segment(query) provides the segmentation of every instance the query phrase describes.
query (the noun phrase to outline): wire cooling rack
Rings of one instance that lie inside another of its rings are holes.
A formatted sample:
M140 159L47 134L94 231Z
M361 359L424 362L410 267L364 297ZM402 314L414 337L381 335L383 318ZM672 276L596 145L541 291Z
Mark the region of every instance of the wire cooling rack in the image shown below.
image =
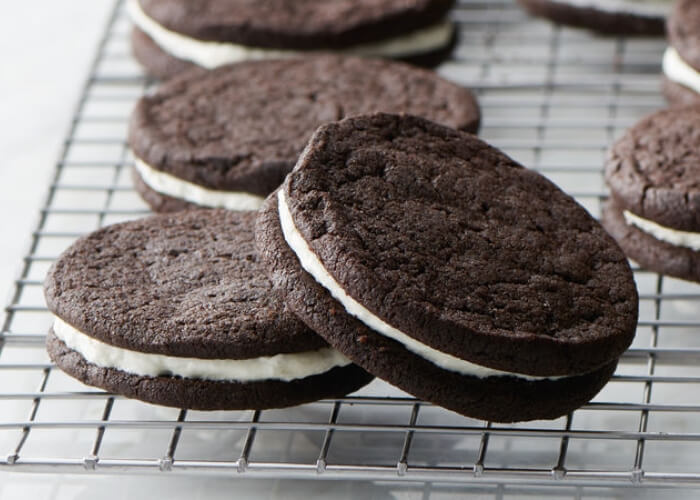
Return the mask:
M132 159L124 141L132 104L150 85L129 56L129 25L121 2L117 2L74 116L47 197L4 315L0 337L0 470L42 472L210 474L237 477L307 478L487 484L699 486L700 482L700 287L636 269L635 274L641 297L639 330L633 348L624 356L612 381L594 401L563 419L503 426L465 418L412 398L378 381L352 397L315 403L286 410L206 413L161 408L118 397L81 385L53 367L42 347L51 319L44 306L41 283L52 260L77 237L103 225L145 215L148 210L132 190L128 173ZM659 68L664 42L650 39L596 38L582 31L563 29L529 18L509 0L462 0L453 14L461 30L461 42L453 58L439 69L446 76L478 91L484 114L483 137L525 164L543 172L597 215L605 190L600 168L609 143L640 117L664 105L659 93Z

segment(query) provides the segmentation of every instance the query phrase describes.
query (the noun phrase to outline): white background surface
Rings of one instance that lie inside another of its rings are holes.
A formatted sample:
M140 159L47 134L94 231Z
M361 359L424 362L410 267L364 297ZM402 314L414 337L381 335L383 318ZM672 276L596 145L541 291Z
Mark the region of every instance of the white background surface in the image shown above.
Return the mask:
M68 1L36 0L24 0L20 2L2 2L7 8L0 17L0 51L2 63L0 70L0 225L2 231L2 243L0 247L0 298L4 300L29 242L29 229L35 225L61 143L66 132L97 42L113 2L106 0L72 0Z
M6 4L0 19L0 51L3 58L0 73L0 227L3 236L0 248L0 299L10 292L12 281L28 243L30 229L34 227L51 174L99 37L112 2L107 0L25 0ZM539 489L527 494L506 492L503 496L493 490L479 493L475 490L440 488L429 497L421 486L330 482L268 481L237 481L203 478L143 477L110 477L25 475L0 473L0 500L167 498L171 499L266 498L304 499L309 498L407 499L436 498L442 499L473 498L493 499L504 498L659 498L673 495L676 499L697 497L691 492L608 491L598 490L577 495L568 490L550 491L551 496Z

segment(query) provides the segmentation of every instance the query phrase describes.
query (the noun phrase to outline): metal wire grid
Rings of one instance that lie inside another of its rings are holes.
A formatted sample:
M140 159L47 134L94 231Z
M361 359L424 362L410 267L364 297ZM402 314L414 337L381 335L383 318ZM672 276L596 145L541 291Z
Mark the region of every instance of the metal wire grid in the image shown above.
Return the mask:
M77 237L104 225L149 213L132 190L128 174L131 159L124 140L131 105L149 86L129 56L128 25L121 2L117 2L78 106L18 279L6 308L0 339L0 470L109 473L136 472L202 473L251 477L394 480L466 483L623 486L632 484L689 486L700 485L700 287L635 269L641 297L639 331L633 347L623 358L615 377L593 402L559 421L498 425L464 418L410 397L378 381L352 397L284 410L204 413L160 408L110 395L79 384L51 366L42 347L51 318L44 306L41 290L44 274L55 257ZM528 19L510 0L462 0L454 14L463 35L454 59L442 66L441 73L478 91L485 117L482 135L525 164L549 176L597 215L605 192L601 171L604 153L611 141L643 115L664 105L658 91L658 73L663 41L606 39Z

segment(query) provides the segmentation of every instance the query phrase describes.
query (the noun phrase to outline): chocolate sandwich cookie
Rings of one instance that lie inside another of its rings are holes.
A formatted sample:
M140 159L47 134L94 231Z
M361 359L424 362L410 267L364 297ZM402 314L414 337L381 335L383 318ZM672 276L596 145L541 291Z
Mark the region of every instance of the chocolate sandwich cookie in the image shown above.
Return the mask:
M695 0L679 0L674 7L673 12L669 19L668 27L669 45L664 55L663 62L663 72L664 76L663 89L666 97L672 106L680 106L700 104L700 3Z
M700 281L700 106L661 111L647 117L632 128L613 146L606 164L606 179L611 191L611 199L603 209L603 224L616 239L628 256L647 269L692 281Z
M560 417L590 400L613 374L620 354L630 345L635 332L638 299L630 267L616 243L582 207L539 174L526 169L476 137L415 117L378 114L348 119L321 127L314 135L295 168L277 192L268 198L257 219L256 238L267 273L292 310L308 325L361 367L415 396L472 417L503 422Z
M154 94L142 98L137 105L131 121L129 142L135 156L135 188L155 211L166 212L199 205L240 210L258 209L267 195L279 186L293 166L313 132L322 124L348 116L378 111L410 113L423 116L452 127L472 132L477 132L480 118L479 107L470 91L443 79L432 72L396 62L335 56L318 56L297 60L253 61L223 67L212 71L196 70L166 83Z
M220 210L198 210L165 215L105 227L77 241L53 265L44 284L48 308L56 315L46 343L51 358L62 370L85 383L132 398L162 405L203 410L230 410L286 407L323 398L342 396L367 384L373 378L323 341L295 317L274 292L257 260L253 232L255 214Z
M128 10L136 27L132 39L134 55L149 73L160 78L168 78L188 67L197 66L209 69L246 60L296 57L313 52L334 51L349 55L395 58L426 65L435 65L449 55L455 43L455 28L446 18L454 0L274 0L128 0Z
M663 35L665 31L665 20L672 7L672 0L517 0L521 5L534 15L546 18L561 24L590 29L603 34L614 35Z

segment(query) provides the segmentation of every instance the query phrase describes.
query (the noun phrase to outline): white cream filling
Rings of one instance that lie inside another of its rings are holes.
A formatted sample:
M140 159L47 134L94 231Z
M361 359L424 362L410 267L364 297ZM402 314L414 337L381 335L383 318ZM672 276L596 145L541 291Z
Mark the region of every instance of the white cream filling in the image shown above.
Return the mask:
M201 206L213 208L222 208L239 211L258 210L265 198L245 192L221 191L209 189L189 182L153 168L139 158L134 158L134 166L144 183L158 193L190 202Z
M586 8L593 8L601 11L632 14L647 17L665 17L670 13L673 3L671 0L555 0L559 3Z
M662 68L665 75L671 80L700 93L700 73L684 61L674 47L668 47L664 54L663 59Z
M339 352L331 348L325 348L314 351L238 360L185 358L137 352L109 345L86 335L56 316L52 332L69 348L79 353L88 362L103 368L113 368L138 376L154 377L166 375L220 381L250 382L269 380L281 380L287 382L324 373L336 367L348 366L351 362Z
M368 327L376 332L400 343L410 351L443 369L481 378L499 376L510 376L535 381L548 379L555 380L566 378L562 376L540 377L493 369L463 360L449 354L437 350L420 342L388 324L379 318L346 293L342 287L329 273L315 254L296 227L287 203L284 189L279 189L278 194L278 209L280 222L285 240L300 261L301 266L337 300L341 303L349 314L355 317Z
M660 225L654 222L640 217L629 211L622 211L628 225L634 226L644 232L649 234L658 240L666 242L675 246L679 246L689 248L695 251L700 251L700 233L683 231L677 230Z
M300 55L300 51L269 49L230 43L197 40L169 30L148 16L141 7L138 0L129 0L127 7L131 18L136 25L153 39L157 45L166 52L180 59L186 60L208 69L212 69L222 65L247 60L252 60L291 57ZM345 54L387 57L399 57L423 53L444 47L450 42L454 28L450 22L444 21L435 25L412 32L405 35L377 42L356 45L340 51Z

